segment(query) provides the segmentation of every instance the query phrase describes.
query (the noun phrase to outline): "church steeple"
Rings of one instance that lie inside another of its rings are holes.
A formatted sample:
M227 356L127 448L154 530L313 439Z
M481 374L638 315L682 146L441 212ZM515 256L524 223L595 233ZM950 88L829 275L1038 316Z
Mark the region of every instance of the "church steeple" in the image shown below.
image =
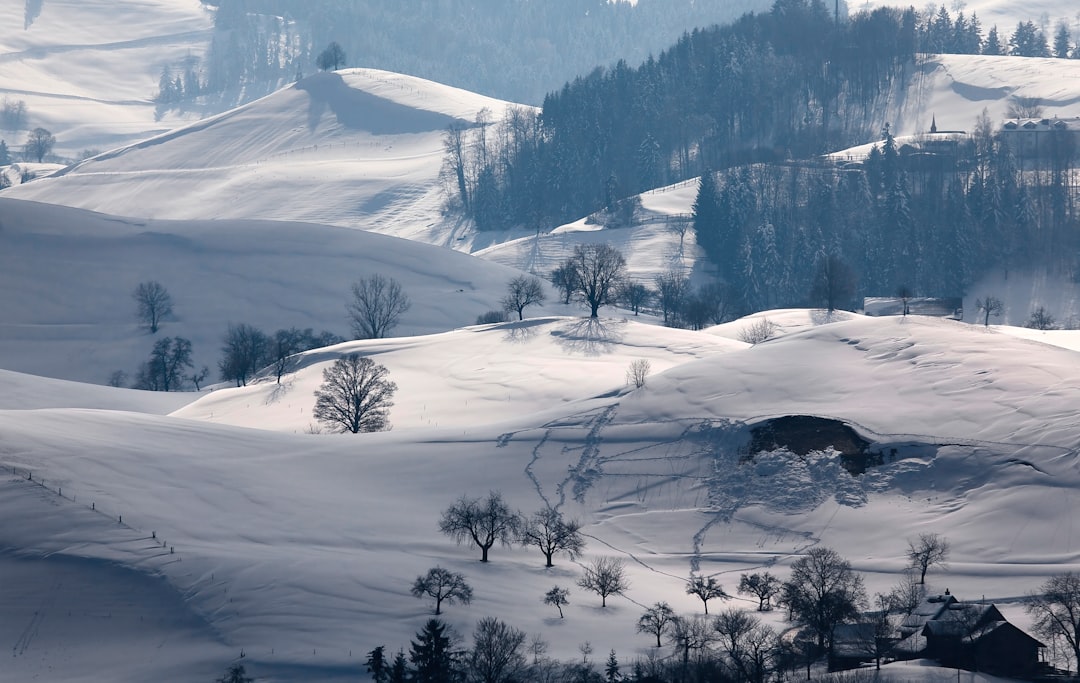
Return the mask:
M932 124L930 130L931 133L937 133L938 130L936 124L936 115L932 115Z

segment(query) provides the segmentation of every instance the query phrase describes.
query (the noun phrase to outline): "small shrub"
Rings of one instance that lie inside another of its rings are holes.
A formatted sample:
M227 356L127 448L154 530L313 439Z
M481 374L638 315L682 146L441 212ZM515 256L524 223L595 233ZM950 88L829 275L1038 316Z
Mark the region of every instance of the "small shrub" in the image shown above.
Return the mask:
M651 369L650 361L646 359L637 359L631 363L626 372L626 378L627 384L633 384L636 388L640 388L644 387Z
M506 311L500 310L491 310L478 316L475 324L479 325L506 322L507 320L507 315Z
M738 336L739 340L751 344L757 344L768 340L775 334L777 325L767 318L762 318L742 329Z
M1032 312L1026 324L1026 327L1039 330L1046 330L1055 329L1057 325L1055 318L1048 312L1046 311L1045 307L1040 305Z

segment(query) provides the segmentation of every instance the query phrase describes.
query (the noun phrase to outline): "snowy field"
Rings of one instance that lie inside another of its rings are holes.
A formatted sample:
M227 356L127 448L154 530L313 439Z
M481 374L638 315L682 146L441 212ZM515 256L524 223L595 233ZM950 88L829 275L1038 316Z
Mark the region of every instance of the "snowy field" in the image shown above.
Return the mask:
M739 573L765 567L780 575L798 553L819 544L835 547L865 574L870 592L887 590L904 566L904 539L925 531L943 533L954 545L950 569L931 578L964 598L987 597L1023 624L1018 600L1052 572L1080 568L1080 530L1075 530L1080 369L1074 351L960 323L911 317L878 319L795 310L771 312L779 337L753 347L731 340L749 320L697 334L613 319L594 321L553 318L473 328L429 337L351 343L309 354L279 389L273 381L203 394L167 417L132 391L114 388L67 398L67 386L5 374L26 398L19 407L0 410L5 493L0 499L5 517L19 522L0 528L1 563L20 580L0 590L13 655L0 680L24 680L43 674L74 681L90 660L113 681L137 680L156 661L162 680L191 680L240 655L261 680L343 680L360 672L363 652L383 643L393 650L405 644L430 613L430 605L407 595L412 578L437 564L464 573L477 591L472 605L448 607L446 616L466 636L477 618L493 614L550 641L553 655L570 659L584 640L627 661L651 650L633 625L644 606L664 599L686 614L700 609L681 587L693 567L733 588ZM494 548L490 564L436 532L439 512L462 494L481 496L499 489L513 507L529 512L549 503L584 521L588 544L583 562L604 554L628 561L631 588L607 607L573 586L579 567L563 557L548 571L536 551ZM354 351L374 354L400 383L390 432L355 436L306 433L304 421L322 370L338 355ZM887 454L886 464L857 477L846 473L835 453L742 455L749 424L782 414L809 414L845 420ZM109 661L75 632L140 636ZM621 370L640 357L651 359L655 371L643 389L628 388ZM573 588L563 621L539 600L552 583ZM104 586L92 599L75 597L83 579ZM142 642L159 643L149 657Z

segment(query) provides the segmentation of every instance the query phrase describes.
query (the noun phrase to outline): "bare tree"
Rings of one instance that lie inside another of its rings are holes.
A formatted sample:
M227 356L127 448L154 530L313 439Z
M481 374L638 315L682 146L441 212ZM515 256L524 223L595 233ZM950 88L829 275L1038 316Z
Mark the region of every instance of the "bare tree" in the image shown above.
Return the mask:
M398 282L392 278L388 278L380 274L375 274L365 279L361 279L352 285L352 300L347 306L353 331L357 339L375 339L385 337L400 321L401 316L410 308L411 303Z
M689 280L679 270L671 269L664 273L654 277L654 284L657 294L657 298L663 318L663 322L665 326L675 327L679 325L679 316L683 309L685 301L689 293Z
M173 308L171 296L165 287L157 281L147 281L138 284L131 295L137 304L137 317L139 321L149 328L152 334L157 332L163 319L172 314Z
M491 491L486 499L474 499L463 496L443 512L439 525L440 531L456 540L459 544L465 542L481 549L481 562L487 562L489 549L497 542L509 546L518 535L520 524L520 517L507 506L499 492Z
M858 614L858 608L866 601L862 578L852 568L850 563L830 548L818 546L810 549L805 555L794 562L790 579L783 585L781 593L783 602L789 609L794 619L809 629L816 636L818 651L831 642L833 630L836 625L854 619Z
M976 305L977 309L984 317L984 326L988 327L990 316L999 317L1004 308L1003 302L999 299L993 296L988 296L983 299L976 299Z
M656 647L662 647L661 637L665 634L676 615L668 603L664 602L657 602L638 618L637 632L652 634L656 639Z
M336 42L331 42L318 56L316 60L316 65L320 70L324 71L337 70L346 63L346 55L344 50L340 44Z
M1015 119L1033 119L1042 117L1043 111L1042 101L1039 97L1021 96L1012 96L1008 102L1006 118Z
M1080 670L1080 575L1069 572L1052 576L1043 583L1036 592L1027 597L1025 609L1032 616L1035 632L1049 640L1060 638L1065 640L1071 651L1073 661Z
M572 260L569 259L562 264L554 269L551 273L550 278L550 282L561 292L564 305L568 305L578 287L577 274Z
M705 616L701 615L693 615L688 617L677 616L672 620L668 634L668 641L682 652L682 658L683 680L688 680L689 662L691 652L702 651L714 640L713 631L710 627Z
M648 303L652 296L652 292L647 287L642 284L634 282L626 282L620 291L619 299L625 306L629 307L633 314L637 316L642 308Z
M855 291L856 281L854 272L851 268L843 259L836 255L819 254L810 295L814 301L825 305L827 311L831 312L839 308L849 305Z
M770 600L780 593L782 583L779 578L768 572L762 573L742 574L737 589L739 593L753 595L759 599L758 611L766 611L771 608Z
M575 290L581 300L590 307L590 316L596 319L600 307L614 302L625 277L626 271L626 261L621 252L609 244L575 245L574 253L568 262L572 266L576 283Z
M556 606L559 612L560 618L564 618L562 607L569 604L568 598L569 590L555 585L553 588L546 592L543 600L544 604Z
M1057 325L1055 318L1046 310L1044 306L1040 305L1033 310L1026 325L1029 329L1046 330L1055 329Z
M270 340L266 334L254 326L243 323L234 325L229 323L221 348L222 356L218 363L221 379L234 381L237 387L246 385L251 378L270 361Z
M134 388L155 391L178 391L182 389L185 369L192 367L191 357L192 347L190 340L179 337L173 338L167 337L156 341L149 358L139 369Z
M122 370L115 370L108 376L107 385L111 387L122 387L126 384L128 377L127 373Z
M51 152L56 142L55 137L46 129L39 127L33 130L27 138L25 145L25 153L27 157L34 158L39 164Z
M923 599L925 588L913 571L909 571L904 573L892 589L889 595L890 603L896 612L905 615L911 614Z
M631 362L626 374L626 379L628 384L633 384L636 388L640 388L644 387L651 369L651 363L646 359L638 359Z
M388 418L389 408L393 406L392 398L398 386L388 378L388 371L386 367L356 353L340 358L323 371L323 383L315 393L316 402L313 414L316 419L336 431L353 433L383 431L391 429Z
M541 304L546 300L543 284L538 278L524 275L513 278L508 284L506 294L500 302L505 310L518 312L519 320L523 320L523 310L528 306Z
M922 533L916 541L909 540L907 554L910 568L919 571L919 583L924 585L926 573L930 567L937 566L947 568L946 562L949 554L950 548L948 541L943 537L935 533Z
M456 602L465 605L470 604L473 594L472 589L461 574L436 566L423 575L417 577L411 589L412 596L419 598L426 596L430 597L436 601L435 615L441 614L441 606L443 602L451 605Z
M705 614L708 614L708 601L714 599L726 599L730 597L723 589L714 577L706 577L699 575L692 575L687 582L685 590L686 594L696 596L703 602Z
M204 365L200 370L185 377L192 382L196 391L200 391L203 383L208 377L210 372L208 367Z
M764 625L755 617L736 609L729 609L717 616L713 622L713 628L717 635L720 649L724 655L723 662L733 680L745 681L749 683L764 683L775 669L779 643L775 631Z
M485 617L478 622L473 635L473 647L467 657L470 683L510 683L521 679L527 667L523 647L526 635L524 631L517 629L494 617Z
M587 590L597 593L602 599L602 607L606 607L606 598L611 595L621 594L630 587L625 575L625 565L620 559L603 557L595 560L589 565L584 568L584 576L577 581L578 585Z
M585 543L580 531L580 523L576 520L565 520L560 512L548 506L536 512L521 524L520 541L524 546L536 546L546 558L546 567L553 567L552 556L559 552L566 552L571 560L575 560L584 549Z

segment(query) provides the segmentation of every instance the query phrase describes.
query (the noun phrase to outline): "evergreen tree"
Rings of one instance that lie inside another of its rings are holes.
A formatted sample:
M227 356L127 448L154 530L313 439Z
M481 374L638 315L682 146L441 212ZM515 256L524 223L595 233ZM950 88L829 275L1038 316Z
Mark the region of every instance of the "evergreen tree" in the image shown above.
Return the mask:
M0 166L9 165L11 162L10 152L5 140L0 139Z
M992 26L982 47L982 54L999 56L1005 54L1005 49L999 37L997 26Z
M399 650L395 656L388 675L387 683L408 683L410 675L409 669L405 654L403 650Z
M1069 58L1070 54L1070 44L1071 36L1066 22L1062 19L1058 24L1054 39L1053 56L1057 58L1064 59Z
M416 639L411 641L409 660L412 666L411 682L416 683L453 683L458 680L458 654L454 651L458 638L452 628L441 620L432 617L416 635Z
M385 657L385 647L380 645L368 653L366 664L367 672L371 674L373 683L388 683L391 672L391 666Z
M617 659L615 650L613 648L610 652L605 668L605 679L606 683L618 683L622 678L619 669L619 664Z
M1030 20L1018 23L1016 29L1009 41L1009 54L1014 56L1037 57L1049 57L1049 50L1045 36Z

